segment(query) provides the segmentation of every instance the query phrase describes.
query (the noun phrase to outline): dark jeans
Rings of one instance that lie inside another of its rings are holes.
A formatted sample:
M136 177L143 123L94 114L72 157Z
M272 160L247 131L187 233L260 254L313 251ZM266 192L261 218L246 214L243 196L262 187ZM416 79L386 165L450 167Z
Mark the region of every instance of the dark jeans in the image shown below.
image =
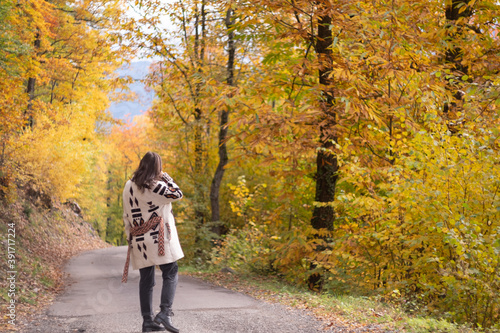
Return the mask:
M161 265L159 266L162 272L162 277L163 281L161 294L160 309L163 311L167 311L171 310L175 294L178 278L178 267L177 262ZM140 303L142 316L153 316L153 311L152 303L153 295L153 288L155 285L155 266L151 266L140 269L140 276L139 289Z

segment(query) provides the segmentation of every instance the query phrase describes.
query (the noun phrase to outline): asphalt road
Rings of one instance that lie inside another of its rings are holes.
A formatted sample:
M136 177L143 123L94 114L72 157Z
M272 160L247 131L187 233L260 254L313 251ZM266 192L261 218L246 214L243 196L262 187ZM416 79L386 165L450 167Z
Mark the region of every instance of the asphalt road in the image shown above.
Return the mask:
M127 284L121 284L121 276L126 253L126 247L113 247L87 252L72 259L65 269L70 275L70 282L64 293L59 296L45 315L39 318L23 331L28 333L39 332L49 333L64 332L108 333L113 332L141 332L142 319L140 312L138 293L139 272L130 270ZM243 294L227 290L190 277L180 275L173 310L175 314L173 318L174 325L183 333L221 333L256 332L297 333L324 332L322 323L302 311L288 309L280 305L262 302ZM157 269L154 306L159 306L159 296L161 285L161 272Z

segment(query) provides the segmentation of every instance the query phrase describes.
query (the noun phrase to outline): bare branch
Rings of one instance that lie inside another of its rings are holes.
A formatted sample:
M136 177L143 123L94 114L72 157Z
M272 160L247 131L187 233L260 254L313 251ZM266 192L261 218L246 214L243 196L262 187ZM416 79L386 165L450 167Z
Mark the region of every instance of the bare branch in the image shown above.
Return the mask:
M172 96L168 91L164 90L164 91L168 96L169 97L176 112L180 118L182 122L186 125L188 124L188 123L181 114L178 108L177 109L177 104L175 100L174 100Z

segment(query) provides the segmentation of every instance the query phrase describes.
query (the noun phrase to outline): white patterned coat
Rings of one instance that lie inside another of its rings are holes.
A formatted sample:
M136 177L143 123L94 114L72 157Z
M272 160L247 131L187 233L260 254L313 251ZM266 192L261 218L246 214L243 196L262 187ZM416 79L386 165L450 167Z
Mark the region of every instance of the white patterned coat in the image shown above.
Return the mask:
M135 226L141 225L156 215L162 216L165 224L164 233L165 243L165 256L158 256L158 243L159 225L144 234L136 236L132 236L131 263L133 269L136 270L141 268L175 262L184 256L179 240L176 228L175 221L172 211L172 202L181 199L183 195L180 189L168 175L164 174L165 176L152 187L152 190L146 188L142 193L138 188L136 184L130 180L125 184L123 195L123 217L127 239L130 239L130 229Z

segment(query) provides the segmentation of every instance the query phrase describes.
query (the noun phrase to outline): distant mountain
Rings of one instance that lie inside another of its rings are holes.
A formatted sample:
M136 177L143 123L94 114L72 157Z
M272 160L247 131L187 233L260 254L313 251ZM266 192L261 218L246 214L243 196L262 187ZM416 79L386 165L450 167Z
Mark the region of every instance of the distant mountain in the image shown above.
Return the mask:
M153 92L147 92L143 83L138 80L145 78L149 71L149 66L151 65L151 61L136 61L138 62L133 62L129 65L125 65L117 70L118 76L130 76L135 80L137 80L129 85L130 91L135 93L137 97L135 101L125 101L112 103L109 109L114 118L123 120L128 119L133 119L134 116L142 114L148 110L152 105L154 94Z

